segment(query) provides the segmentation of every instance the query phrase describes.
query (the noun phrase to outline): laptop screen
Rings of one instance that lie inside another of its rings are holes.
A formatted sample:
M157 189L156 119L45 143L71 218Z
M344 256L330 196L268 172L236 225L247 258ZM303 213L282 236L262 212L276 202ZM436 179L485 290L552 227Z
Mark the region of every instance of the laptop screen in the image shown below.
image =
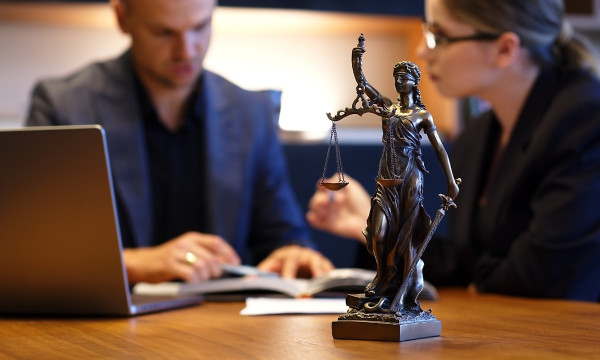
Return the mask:
M128 286L124 266L104 131L100 126L37 127L0 131L0 223L0 262L3 274L0 278L0 288L3 294L0 298L0 311L22 313L129 314Z

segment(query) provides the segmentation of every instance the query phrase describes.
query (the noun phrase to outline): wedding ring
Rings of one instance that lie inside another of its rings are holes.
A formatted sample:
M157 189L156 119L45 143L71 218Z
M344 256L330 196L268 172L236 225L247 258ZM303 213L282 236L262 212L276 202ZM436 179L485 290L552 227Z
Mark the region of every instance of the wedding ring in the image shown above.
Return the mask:
M185 260L189 265L193 265L196 263L197 259L196 255L189 251L187 251L185 255Z

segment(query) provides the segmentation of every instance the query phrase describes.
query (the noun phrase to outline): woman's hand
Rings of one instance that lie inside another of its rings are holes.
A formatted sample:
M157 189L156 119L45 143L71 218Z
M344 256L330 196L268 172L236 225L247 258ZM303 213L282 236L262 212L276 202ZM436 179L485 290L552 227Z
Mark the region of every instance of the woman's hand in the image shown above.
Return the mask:
M317 229L329 232L342 237L355 239L362 243L366 242L361 230L366 226L366 222L370 209L370 197L364 188L355 180L345 174L345 178L349 183L347 186L340 190L333 192L317 184L317 189L309 203L309 210L305 216L310 225ZM337 182L337 175L327 180Z

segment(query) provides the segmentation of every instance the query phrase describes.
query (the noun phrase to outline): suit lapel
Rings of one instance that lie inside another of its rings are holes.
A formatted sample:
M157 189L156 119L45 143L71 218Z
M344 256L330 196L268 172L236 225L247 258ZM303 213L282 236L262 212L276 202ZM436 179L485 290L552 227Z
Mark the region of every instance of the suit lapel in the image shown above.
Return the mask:
M510 198L507 194L513 193L516 182L521 181L515 177L524 173L520 168L524 166L526 155L535 132L543 118L547 109L549 108L552 100L557 91L558 82L555 77L548 72L542 72L533 86L520 114L510 139L502 156L496 172L491 184L488 202L491 212L496 219L502 214L502 209L506 200Z
M110 64L109 76L105 85L99 92L98 101L98 110L100 123L106 130L112 172L115 183L115 188L128 214L132 233L137 246L150 246L152 227L152 214L151 193L147 155L145 149L145 138L136 98L133 79L129 68L131 59L128 52Z
M465 185L461 186L461 190L457 199L456 220L454 225L457 241L467 241L468 236L471 232L471 227L473 219L478 203L478 197L480 193L484 174L488 166L486 158L490 144L493 140L495 135L495 124L491 113L486 113L485 115L473 121L477 122L472 130L465 137L466 143L462 144L452 156L462 158L452 162L461 166L454 169L454 174L458 177L462 178Z
M223 80L209 72L205 71L202 78L204 90L204 101L197 102L206 106L204 110L206 126L207 160L206 173L208 221L211 232L222 236L229 241L233 241L239 223L238 214L234 209L239 209L245 197L245 189L248 184L244 184L245 178L241 171L243 167L239 166L239 162L243 161L241 152L244 147L239 141L246 141L242 133L243 129L236 120L241 117L238 106L231 104L232 100L224 94L223 85Z

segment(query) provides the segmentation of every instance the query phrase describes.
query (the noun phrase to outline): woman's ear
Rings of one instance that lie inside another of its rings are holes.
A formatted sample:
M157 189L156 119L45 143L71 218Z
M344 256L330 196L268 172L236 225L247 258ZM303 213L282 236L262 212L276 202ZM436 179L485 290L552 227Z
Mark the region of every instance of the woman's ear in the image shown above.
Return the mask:
M519 36L513 32L505 32L499 36L499 37L496 41L496 65L503 68L507 67L513 63L518 56L522 50Z

